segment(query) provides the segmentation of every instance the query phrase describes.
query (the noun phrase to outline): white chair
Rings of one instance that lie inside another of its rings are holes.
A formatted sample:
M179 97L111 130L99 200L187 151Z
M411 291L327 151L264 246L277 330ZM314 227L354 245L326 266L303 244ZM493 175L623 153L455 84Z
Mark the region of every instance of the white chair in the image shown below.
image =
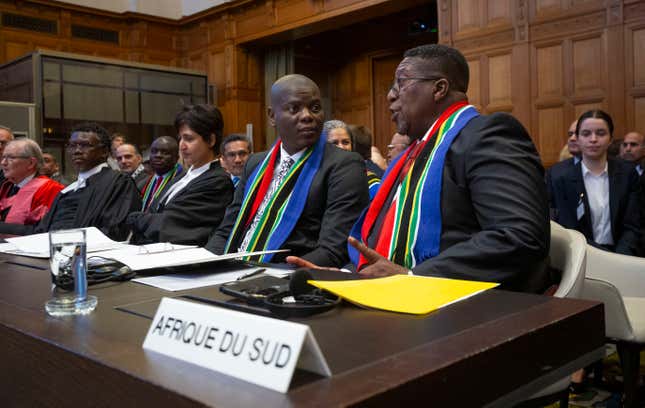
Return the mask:
M645 346L645 259L641 258L616 254L588 246L587 253L587 264L586 277L582 297L584 298L603 302L605 307L605 317L606 337L612 342L616 343L620 356L623 375L625 399L624 408L636 407L636 395L639 371L640 352Z
M549 254L551 267L562 272L560 283L553 296L560 297L578 298L582 293L585 276L586 260L586 239L582 234L574 230L566 229L551 220L551 241ZM528 400L518 405L518 407L539 407L556 401L560 401L560 407L568 407L568 402L570 377L566 377L535 394Z

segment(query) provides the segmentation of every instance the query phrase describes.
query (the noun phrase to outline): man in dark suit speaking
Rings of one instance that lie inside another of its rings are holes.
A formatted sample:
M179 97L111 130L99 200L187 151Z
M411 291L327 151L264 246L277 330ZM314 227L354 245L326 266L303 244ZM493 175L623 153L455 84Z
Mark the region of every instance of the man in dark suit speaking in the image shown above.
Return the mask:
M362 159L359 155L336 148L321 137L324 114L318 86L307 77L300 75L288 75L277 80L272 87L268 114L271 125L276 128L279 138L271 150L251 156L247 162L232 204L228 207L224 220L205 247L217 254L244 251L286 249L308 261L323 266L343 266L348 260L346 238L354 222L368 202L368 187ZM265 255L258 260L277 262L284 261L285 254Z
M544 170L534 145L522 125L510 115L498 113L482 117L468 104L466 94L469 77L467 61L456 49L441 45L425 45L407 51L395 74L395 81L388 95L392 117L400 134L406 134L413 140L409 147L389 165L378 193L352 230L350 255L360 275L367 277L378 277L396 274L414 274L497 282L505 289L538 292L549 286L546 262L550 241L549 213L544 182ZM286 260L299 266L313 266L295 257Z

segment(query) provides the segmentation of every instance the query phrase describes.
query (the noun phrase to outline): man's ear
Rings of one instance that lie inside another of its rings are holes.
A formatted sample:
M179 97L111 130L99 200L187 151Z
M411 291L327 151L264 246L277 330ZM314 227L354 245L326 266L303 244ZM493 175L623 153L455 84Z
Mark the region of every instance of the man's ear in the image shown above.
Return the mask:
M216 135L213 133L211 133L209 139L209 147L213 148L216 142Z
M437 80L434 85L434 97L435 101L438 101L446 97L449 92L450 86L449 82L444 78L440 78L442 79Z
M275 127L275 113L271 106L270 105L267 109L268 119L269 117L269 122L272 127Z

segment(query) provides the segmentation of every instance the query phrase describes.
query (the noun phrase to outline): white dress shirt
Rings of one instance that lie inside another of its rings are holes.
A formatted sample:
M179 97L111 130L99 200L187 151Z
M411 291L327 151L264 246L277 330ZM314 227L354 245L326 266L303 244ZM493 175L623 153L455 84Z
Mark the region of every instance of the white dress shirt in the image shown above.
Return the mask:
M607 162L603 171L598 175L594 175L585 165L582 161L582 172L584 184L588 196L587 198L590 206L593 235L594 242L605 245L614 245L611 227L611 219L609 201L609 190L608 167Z
M188 185L191 181L195 179L204 173L209 169L212 161L197 168L191 166L188 171L181 179L171 186L160 201L165 204L171 201L174 196L175 196Z
M278 176L283 163L289 159L291 159L293 164L297 163L298 161L303 155L306 149L305 148L291 156L284 148L284 144L280 144L280 158L278 163L274 167L271 183L267 191L267 195L263 199L258 209L254 218L238 248L238 252L245 252L248 246L261 217L262 216L271 197L276 191L280 181Z
M108 163L104 162L87 171L79 173L77 180L69 185L61 191L61 194L64 194L70 191L76 191L85 187L86 187L86 180L92 176L99 173L103 168L108 167Z
M19 188L21 188L23 187L33 179L36 175L36 173L34 173L26 177L20 182L15 185Z

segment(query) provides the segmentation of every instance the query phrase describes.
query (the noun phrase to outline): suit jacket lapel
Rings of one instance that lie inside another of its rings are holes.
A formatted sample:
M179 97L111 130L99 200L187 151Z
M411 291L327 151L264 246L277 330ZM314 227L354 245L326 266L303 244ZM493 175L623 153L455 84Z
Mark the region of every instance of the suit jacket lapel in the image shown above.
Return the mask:
M574 215L577 219L577 215L578 203L582 197L584 207L584 213L581 219L577 220L578 224L582 233L586 236L593 237L593 231L591 225L591 218L589 202L582 175L582 171L581 162L578 162L576 165L572 166L569 179L570 187L568 190L574 192L574 197L570 197L574 205Z
M623 173L621 168L616 166L616 163L612 160L608 160L608 173L609 195L610 216L610 220L612 232L618 230L616 226L617 218L617 214L619 206L619 201L621 194L619 194L623 189L619 184L624 178L622 173Z

